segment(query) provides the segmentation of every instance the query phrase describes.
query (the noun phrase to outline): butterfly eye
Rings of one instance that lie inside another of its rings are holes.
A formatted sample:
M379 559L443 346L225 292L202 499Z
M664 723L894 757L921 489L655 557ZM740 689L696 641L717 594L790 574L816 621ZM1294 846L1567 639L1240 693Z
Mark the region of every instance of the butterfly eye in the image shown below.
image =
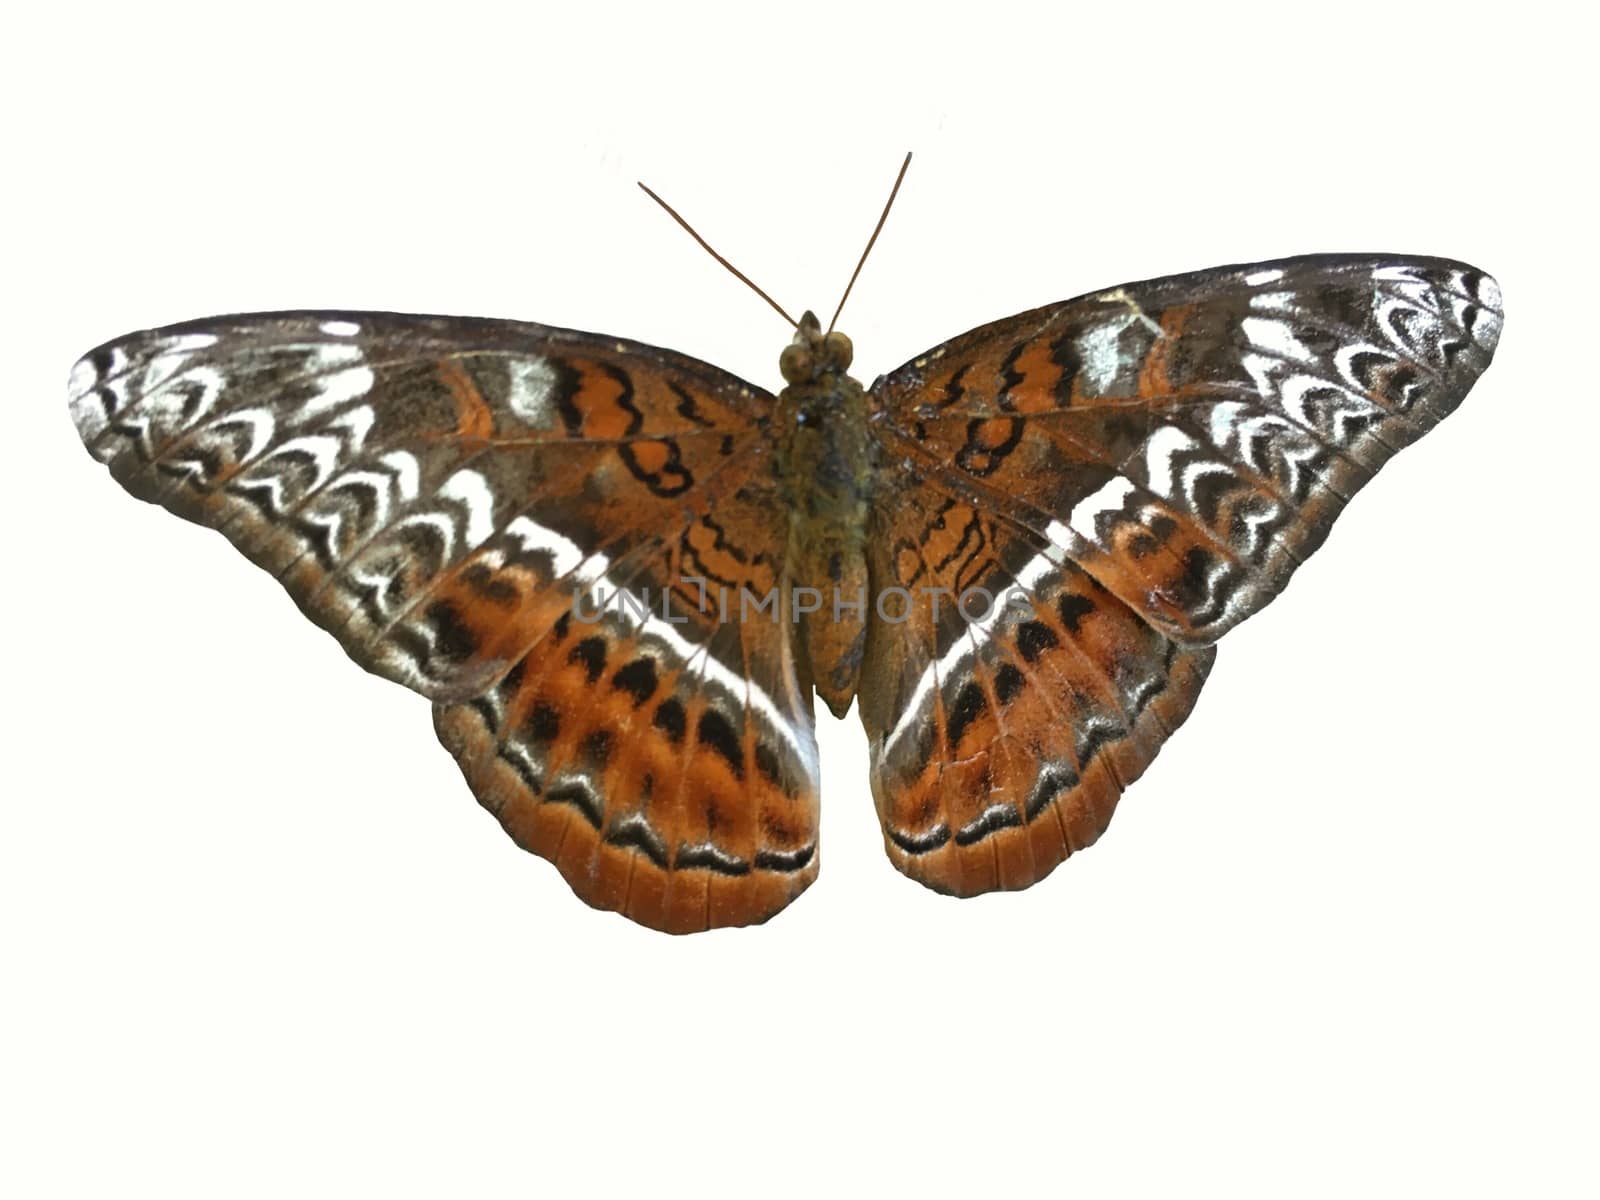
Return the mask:
M784 348L780 356L780 371L784 379L790 383L802 383L814 377L814 356L809 345L792 344Z
M851 340L841 332L829 332L823 340L823 353L830 364L841 370L849 367L853 358L853 346Z

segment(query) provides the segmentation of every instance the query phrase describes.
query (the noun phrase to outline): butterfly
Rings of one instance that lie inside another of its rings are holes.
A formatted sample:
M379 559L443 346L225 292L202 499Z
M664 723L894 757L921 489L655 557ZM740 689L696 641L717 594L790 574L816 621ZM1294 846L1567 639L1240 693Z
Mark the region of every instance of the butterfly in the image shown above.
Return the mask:
M855 701L870 742L871 787L892 864L923 885L960 896L1028 887L1102 834L1119 798L1191 712L1223 634L1269 602L1322 541L1345 504L1391 456L1452 412L1490 361L1502 323L1498 285L1480 269L1437 258L1351 254L1291 258L1132 283L996 321L946 342L864 387L851 376L852 343L807 312L781 356L777 395L685 355L613 337L507 320L332 311L223 316L127 335L89 352L71 373L71 414L88 449L131 494L218 531L265 570L364 668L430 698L437 732L476 796L519 845L551 861L582 900L659 930L686 932L766 921L801 893L818 874L819 765L811 696L842 717Z

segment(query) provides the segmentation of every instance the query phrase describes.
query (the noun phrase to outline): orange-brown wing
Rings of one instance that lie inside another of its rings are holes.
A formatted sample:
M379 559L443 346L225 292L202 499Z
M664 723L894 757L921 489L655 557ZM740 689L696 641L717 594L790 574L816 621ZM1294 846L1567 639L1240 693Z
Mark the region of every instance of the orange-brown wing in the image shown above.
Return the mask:
M785 627L751 648L731 643L708 621L661 629L596 626L608 649L601 659L588 639L559 636L578 594L658 576L697 548L720 562L759 564L783 544L784 516L771 494L764 427L770 396L708 365L652 347L530 324L388 314L290 313L218 318L127 336L88 354L73 371L72 413L87 446L131 493L216 529L283 583L300 607L363 667L422 692L440 706L439 725L482 799L527 847L555 859L584 899L615 908L610 863L572 866L581 840L623 846L641 883L684 871L715 874L721 852L748 864L749 903L719 898L694 919L638 902L637 919L678 929L759 919L780 907L814 872L815 755L808 706L800 701ZM618 824L643 811L631 783L706 800L707 749L726 748L725 725L748 757L772 763L715 792L734 839L694 838L691 821ZM542 704L560 703L563 729L585 737L518 740L523 726L495 725L529 769L520 802L467 752L478 745L460 714L475 702L486 712L501 700L538 732ZM696 723L643 747L662 761L641 774L639 747L621 740L674 696ZM563 845L528 831L541 823L522 811L599 813ZM593 801L575 807L543 787L550 773L587 778ZM645 692L642 665L570 688L574 654L580 674L651 660L660 688ZM772 837L752 842L747 828L776 804ZM622 713L620 696L638 700L639 713Z
M1051 542L1158 630L1188 645L1207 644L1271 600L1323 539L1344 504L1388 458L1454 410L1491 358L1501 325L1498 287L1484 272L1447 260L1354 255L1309 257L1229 268L1128 285L996 322L922 355L874 384L878 427L890 453L922 463Z
M1118 288L997 322L929 351L873 385L874 423L886 464L869 543L875 587L911 587L918 600L904 629L872 628L862 686L862 713L873 748L874 787L891 859L914 878L959 894L1026 885L1102 830L1117 796L1187 713L1210 666L1212 641L1277 595L1297 566L1319 546L1342 506L1391 455L1452 411L1490 360L1501 325L1497 285L1479 270L1443 260L1364 256L1322 256L1222 269ZM986 624L951 613L949 595L1011 588L1025 597ZM937 619L918 588L946 589L945 613Z
M901 871L937 890L960 895L1027 887L1100 836L1123 790L1145 770L1166 738L1187 716L1212 663L1212 648L1186 649L1149 626L1048 541L993 509L958 493L933 474L911 467L895 485L893 503L878 507L868 549L879 608L870 629L859 697L870 745L872 784L889 857Z
M585 601L568 609L493 688L471 701L436 706L436 727L479 798L519 844L552 861L586 902L658 929L679 933L763 921L799 894L817 875L819 769L808 681L793 656L792 618L775 598L783 543L769 532L783 512L774 489L753 481L718 498L714 512L700 512L659 543L611 561Z

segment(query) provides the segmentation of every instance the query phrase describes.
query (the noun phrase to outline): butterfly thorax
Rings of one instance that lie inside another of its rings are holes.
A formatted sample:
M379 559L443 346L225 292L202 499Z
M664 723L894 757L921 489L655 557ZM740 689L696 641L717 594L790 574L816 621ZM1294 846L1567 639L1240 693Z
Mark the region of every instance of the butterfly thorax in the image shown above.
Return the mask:
M805 652L817 692L836 715L844 716L854 696L861 663L868 607L865 537L874 446L867 424L867 396L861 384L847 373L853 353L849 339L839 332L822 332L815 316L807 311L779 363L788 386L777 396L777 468L790 519L785 565L786 586L798 609Z

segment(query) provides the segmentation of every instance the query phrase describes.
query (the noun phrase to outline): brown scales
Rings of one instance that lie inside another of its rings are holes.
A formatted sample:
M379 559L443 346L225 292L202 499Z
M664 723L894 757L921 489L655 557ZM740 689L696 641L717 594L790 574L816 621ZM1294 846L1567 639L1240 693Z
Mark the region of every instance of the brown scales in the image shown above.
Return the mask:
M680 933L763 920L810 883L817 871L815 800L761 764L757 741L728 727L720 738L713 729L722 719L700 694L679 692L682 666L651 655L637 643L608 642L591 627L571 621L552 635L508 698L502 731L490 727L482 709L468 705L440 706L436 721L441 739L456 756L471 786L521 846L554 862L574 889L596 907L614 910L652 927ZM530 742L543 760L541 776L532 781L498 752L510 737ZM560 799L564 774L579 765L595 780L592 809L581 783L566 780L567 800ZM715 867L688 868L696 847L715 846ZM763 855L796 862L789 871L756 867Z
M1471 268L1438 260L1347 256L1288 260L1136 284L1001 320L946 343L864 388L849 375L850 342L806 314L779 364L787 386L777 397L670 350L524 323L370 314L298 313L229 317L130 336L87 356L74 378L73 415L90 449L132 493L217 529L272 573L358 663L430 697L439 734L478 797L521 846L550 860L586 902L673 933L762 921L794 899L818 873L818 794L810 692L841 714L857 700L872 752L871 781L891 862L913 879L957 896L1029 886L1102 833L1119 798L1191 710L1223 632L1273 598L1376 468L1452 410L1490 359L1500 324L1494 282ZM595 576L653 597L650 618L579 620L578 596ZM1022 595L981 622L960 615L956 598L973 587ZM737 597L777 591L777 615L741 619ZM874 611L884 589L906 589L903 621ZM793 588L822 593L820 610L798 614ZM833 593L867 606L832 612Z

